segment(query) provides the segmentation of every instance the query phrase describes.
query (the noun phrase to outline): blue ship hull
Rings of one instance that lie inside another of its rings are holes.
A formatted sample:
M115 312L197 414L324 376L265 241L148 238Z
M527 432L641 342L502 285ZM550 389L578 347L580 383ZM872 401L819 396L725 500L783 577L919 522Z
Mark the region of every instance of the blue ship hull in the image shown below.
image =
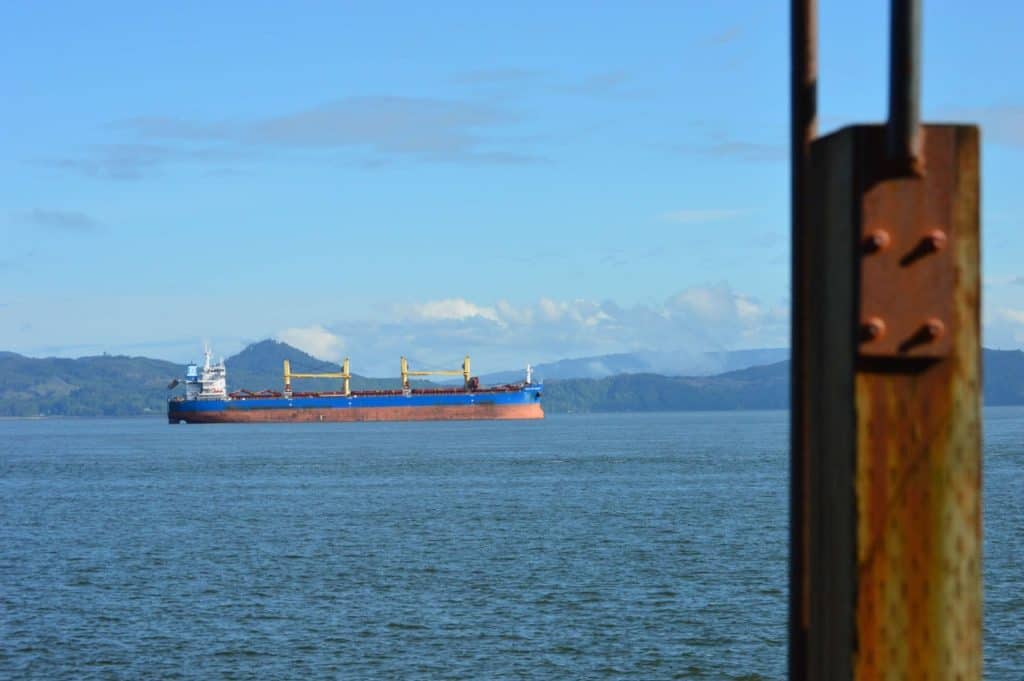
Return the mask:
M388 391L354 393L348 396L341 394L294 394L290 396L234 395L226 399L174 399L168 402L168 421L175 423L287 422L307 421L316 422L422 420L503 419L543 419L541 404L541 385L526 385L474 391L415 390L408 394Z

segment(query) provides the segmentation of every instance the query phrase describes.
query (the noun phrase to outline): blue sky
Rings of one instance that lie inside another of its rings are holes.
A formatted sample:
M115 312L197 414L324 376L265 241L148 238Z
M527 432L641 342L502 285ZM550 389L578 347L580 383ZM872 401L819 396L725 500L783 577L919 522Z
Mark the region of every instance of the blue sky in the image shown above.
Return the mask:
M402 352L430 365L451 363L469 350L483 371L562 357L636 350L679 352L785 345L788 333L787 3L780 2L679 2L655 3L389 3L179 3L169 7L91 2L59 8L7 3L0 12L3 106L0 110L0 347L31 355L142 354L186 361L205 338L226 355L261 337L281 337L329 359L346 355L379 374ZM1018 173L1024 147L1024 48L1016 34L1024 13L1018 3L959 3L925 2L924 117L932 121L974 121L983 124L983 194L986 345L1009 348L1024 345L1024 246ZM821 108L823 131L854 122L881 121L885 116L887 1L821 3Z

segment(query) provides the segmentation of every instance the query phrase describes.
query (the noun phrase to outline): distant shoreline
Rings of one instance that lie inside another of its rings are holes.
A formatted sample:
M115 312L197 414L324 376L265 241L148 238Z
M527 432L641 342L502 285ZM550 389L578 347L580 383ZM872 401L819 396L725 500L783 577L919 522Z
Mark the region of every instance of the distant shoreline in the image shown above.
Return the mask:
M0 351L0 418L134 418L165 417L168 397L182 391L167 387L182 375L182 367L162 360L111 356L74 359L34 359ZM789 409L790 362L780 361L711 375L687 376L624 372L602 377L558 377L533 374L544 383L542 405L546 414L769 411ZM337 371L337 365L318 359L282 342L260 341L226 360L228 388L282 385L281 367L285 360L305 372L318 373ZM983 349L982 358L984 365L983 402L993 405L1024 404L1024 352ZM353 374L352 390L396 389L400 379L376 379ZM309 379L302 388L314 392L338 390L338 382L325 379ZM575 367L583 372L582 360L565 360L560 368ZM629 369L622 356L605 356L621 363L612 368Z
M739 409L696 409L674 410L633 410L553 412L548 412L545 417L559 419L566 417L606 416L637 416L663 414L684 414L775 413L789 413L789 408L743 408ZM166 418L166 414L136 414L111 416L99 415L71 416L61 415L7 416L0 416L0 422L9 421L83 421L108 420L143 420L147 419L162 420ZM1024 404L997 404L993 405L982 405L983 412L995 409L1024 409ZM354 423L382 423L378 421L353 422ZM453 421L468 423L472 421ZM408 423L397 421L393 423Z

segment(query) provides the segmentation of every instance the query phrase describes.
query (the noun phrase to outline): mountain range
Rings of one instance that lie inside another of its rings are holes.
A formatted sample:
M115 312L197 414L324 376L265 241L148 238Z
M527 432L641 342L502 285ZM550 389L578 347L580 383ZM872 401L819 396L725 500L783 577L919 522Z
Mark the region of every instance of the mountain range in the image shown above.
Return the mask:
M544 378L544 409L549 413L631 411L786 409L788 404L789 362L785 360L710 375L674 376L644 371L651 359L633 355L608 355L538 365L536 375ZM183 375L182 365L158 359L106 355L78 358L31 358L10 352L0 352L0 416L120 416L165 413L169 381ZM229 389L281 389L281 361L289 359L294 372L316 373L338 371L337 364L322 361L284 343L268 340L253 344L226 360ZM985 405L1024 404L1024 351L983 350ZM761 350L742 355L711 357L708 362L737 363L786 355L784 350ZM353 390L399 388L398 377L383 379L353 375ZM314 391L339 389L339 380L303 379L295 389ZM523 380L522 370L484 375L484 384ZM616 372L612 376L598 373L605 370ZM419 386L437 385L429 382L416 382Z

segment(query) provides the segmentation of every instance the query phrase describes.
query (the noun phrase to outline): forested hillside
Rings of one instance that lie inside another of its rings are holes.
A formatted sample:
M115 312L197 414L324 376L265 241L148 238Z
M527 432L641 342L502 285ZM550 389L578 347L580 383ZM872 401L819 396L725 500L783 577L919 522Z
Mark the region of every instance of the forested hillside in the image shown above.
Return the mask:
M121 416L165 413L169 382L184 375L184 365L141 357L99 356L74 359L52 358L30 358L8 352L0 352L0 416ZM623 374L597 379L546 380L543 402L546 413L702 410L783 409L788 407L789 362L785 361L711 376L677 377L646 373ZM289 359L294 372L318 373L339 371L338 365L322 361L286 344L270 340L256 343L226 361L229 390L282 390L282 360ZM1024 404L1024 352L984 350L985 377L984 394L986 406ZM296 391L340 390L340 379L297 379L293 386ZM374 379L353 375L352 389L399 388L399 378Z

